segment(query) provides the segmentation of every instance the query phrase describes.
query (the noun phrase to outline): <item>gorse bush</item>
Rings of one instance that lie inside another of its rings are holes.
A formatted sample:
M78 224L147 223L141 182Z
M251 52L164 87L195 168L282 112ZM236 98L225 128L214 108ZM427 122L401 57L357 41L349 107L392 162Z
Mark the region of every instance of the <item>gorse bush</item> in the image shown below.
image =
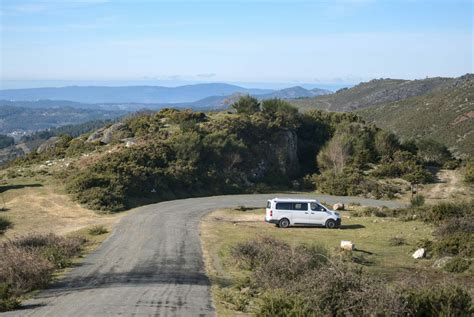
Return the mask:
M417 194L419 195L415 195L410 199L410 203L412 207L419 207L424 205L425 200L423 195L421 195Z

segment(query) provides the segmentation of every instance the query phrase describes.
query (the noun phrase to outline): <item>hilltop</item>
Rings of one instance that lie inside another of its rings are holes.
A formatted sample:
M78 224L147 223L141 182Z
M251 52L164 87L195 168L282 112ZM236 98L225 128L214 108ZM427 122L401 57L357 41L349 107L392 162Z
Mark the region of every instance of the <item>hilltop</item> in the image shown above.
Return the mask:
M293 100L292 104L297 107L304 110L309 109L318 109L332 111L354 111L363 108L402 100L449 88L454 88L463 85L464 81L469 80L473 75L468 74L457 78L446 78L438 77L419 80L383 79L375 79L368 82L361 83L351 88L346 88L339 90L334 94L319 96L313 98Z
M433 139L447 145L453 152L459 156L474 155L474 75L469 75L456 80L457 84L450 88L437 89L427 94L381 105L369 107L355 112L368 122L373 122L378 126L393 131L403 138L423 139Z

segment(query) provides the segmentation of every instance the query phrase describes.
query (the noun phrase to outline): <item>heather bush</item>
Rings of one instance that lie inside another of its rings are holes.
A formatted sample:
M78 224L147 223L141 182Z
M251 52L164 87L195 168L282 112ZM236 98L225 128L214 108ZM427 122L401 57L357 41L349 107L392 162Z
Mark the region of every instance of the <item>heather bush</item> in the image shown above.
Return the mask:
M108 231L106 227L102 225L96 225L89 229L88 232L91 235L101 235L107 233L108 233Z
M471 261L469 258L465 258L460 256L457 256L450 260L443 268L445 271L453 273L461 273L469 269L470 265L471 265Z
M18 307L20 303L18 299L12 293L10 287L10 285L6 283L0 283L0 312L4 312L7 311L12 310Z
M410 199L410 203L412 207L419 207L424 205L425 199L423 195L418 195L420 194L416 195L415 195Z
M44 287L51 281L52 275L55 269L64 268L71 264L70 258L78 254L85 240L81 238L66 238L50 234L42 235L34 234L3 242L0 246L0 298L3 297L0 303L0 308L5 309L12 309L17 300L18 296L32 290Z

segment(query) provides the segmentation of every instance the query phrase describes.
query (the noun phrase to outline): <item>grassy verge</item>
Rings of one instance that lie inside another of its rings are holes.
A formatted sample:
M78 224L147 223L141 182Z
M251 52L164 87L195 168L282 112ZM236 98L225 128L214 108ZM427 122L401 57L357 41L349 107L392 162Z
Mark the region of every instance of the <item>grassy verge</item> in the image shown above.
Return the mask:
M420 221L403 221L395 218L363 217L351 217L348 212L342 212L343 220L343 228L338 230L329 230L322 228L301 228L279 229L272 225L264 223L264 211L260 209L246 211L230 210L219 210L205 216L201 223L201 234L206 265L206 269L212 281L212 290L214 302L219 316L232 316L238 314L235 305L228 302L226 290L228 286L235 286L250 277L250 271L239 268L232 256L232 250L238 244L264 236L277 238L295 248L302 244L311 245L317 244L327 249L330 254L337 254L341 240L350 240L355 243L356 249L352 254L352 260L360 266L371 275L380 277L391 283L415 277L420 278L451 281L465 286L472 291L474 280L472 273L453 274L431 268L435 259L414 260L410 254L417 248L420 240L432 238L434 226ZM353 211L361 207L352 207Z

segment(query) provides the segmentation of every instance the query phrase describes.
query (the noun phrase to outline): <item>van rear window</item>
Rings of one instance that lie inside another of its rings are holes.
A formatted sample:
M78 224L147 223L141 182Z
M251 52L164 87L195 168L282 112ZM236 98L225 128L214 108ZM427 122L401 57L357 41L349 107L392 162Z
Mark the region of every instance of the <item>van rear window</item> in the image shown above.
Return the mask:
M308 204L306 203L291 203L281 202L276 204L276 209L283 210L302 210L306 211L308 208Z
M269 201L267 201L267 205L266 208L271 208L271 202Z

